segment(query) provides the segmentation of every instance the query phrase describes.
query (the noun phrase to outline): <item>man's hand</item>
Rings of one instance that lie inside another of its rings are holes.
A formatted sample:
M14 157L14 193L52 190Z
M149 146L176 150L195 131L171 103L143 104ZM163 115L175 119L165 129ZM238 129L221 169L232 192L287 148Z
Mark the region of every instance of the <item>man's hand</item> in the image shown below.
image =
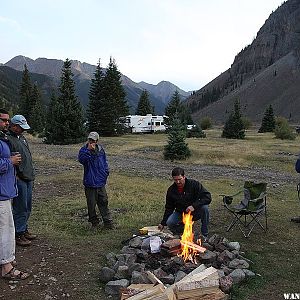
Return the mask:
M186 212L193 212L195 210L193 206L189 206L186 208Z
M13 165L19 165L21 163L22 157L21 159L21 154L17 153L17 154L10 156L10 159Z
M163 230L164 226L161 224L159 224L158 227L159 230Z
M88 144L88 147L86 147L90 150L94 151L96 148L96 142L91 142L89 140Z

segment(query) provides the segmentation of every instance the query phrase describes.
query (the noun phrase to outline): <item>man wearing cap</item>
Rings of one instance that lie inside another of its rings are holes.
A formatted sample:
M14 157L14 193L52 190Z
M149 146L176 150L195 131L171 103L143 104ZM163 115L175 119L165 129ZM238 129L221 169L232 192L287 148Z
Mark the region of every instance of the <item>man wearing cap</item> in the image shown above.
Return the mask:
M17 166L16 170L18 191L19 191L18 196L13 199L13 213L16 235L16 243L20 246L31 246L31 240L36 239L36 236L28 231L28 221L31 213L32 205L32 194L33 184L35 177L34 167L33 166L31 153L27 142L23 134L24 130L31 129L23 115L15 115L11 120L9 128L8 137L11 147L11 152L20 152L22 159L21 163Z
M1 277L10 280L20 280L28 278L29 274L18 270L14 267L15 263L15 231L12 210L12 199L18 194L15 172L15 166L21 162L21 154L11 155L11 154L6 133L9 123L9 114L5 109L0 109L0 174L1 178L0 183L0 265Z
M113 228L113 225L110 212L108 206L108 198L107 193L105 187L109 174L109 170L105 152L102 146L98 144L99 138L99 134L96 132L90 132L88 136L88 140L86 144L80 149L78 157L79 162L84 166L84 173L83 182L85 189L85 193L87 202L89 221L92 224L92 228L96 228L99 223L99 219L96 212L96 203L104 223L104 228L111 229Z

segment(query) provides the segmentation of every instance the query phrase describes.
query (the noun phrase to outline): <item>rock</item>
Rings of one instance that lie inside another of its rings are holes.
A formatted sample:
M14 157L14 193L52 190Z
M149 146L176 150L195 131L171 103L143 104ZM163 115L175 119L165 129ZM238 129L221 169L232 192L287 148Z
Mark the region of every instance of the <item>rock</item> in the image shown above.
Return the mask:
M147 273L142 272L134 271L132 272L131 283L140 284L147 283L151 283L151 282L146 274Z
M233 260L229 262L228 267L234 269L248 269L249 267L249 263L247 261L235 258L234 260L233 258Z
M175 279L173 274L169 274L160 278L159 279L165 284L170 284L170 285L174 283L174 279Z
M133 248L141 248L143 241L144 240L140 237L139 236L132 238L129 242L129 246Z
M230 276L224 276L226 277L221 277L219 280L219 284L220 288L224 293L229 294L230 290L232 289L233 283L233 278Z
M239 251L240 249L240 244L237 242L229 242L228 244L227 242L227 247L231 250L235 250Z
M244 280L246 275L245 274L242 269L236 269L228 275L232 278L233 282L233 283L237 284L243 281Z
M117 272L115 274L115 278L118 279L129 279L130 275L129 277L129 270L128 266L124 265L120 266L119 265Z
M255 275L255 273L250 270L246 269L243 269L244 274L245 272L246 277L254 277Z
M227 264L236 257L235 256L232 252L231 252L228 250L224 250L223 252L218 255L217 260L219 262L222 264L228 265Z
M120 288L127 288L125 287L129 286L129 281L126 279L120 279L122 280L110 281L106 284L105 289L106 294L111 295L119 295L120 293Z
M113 267L117 261L116 254L115 254L111 252L106 255L107 265L111 267Z
M129 266L128 267L128 271L130 275L130 277L133 272L134 271L143 272L145 269L145 265L143 264L138 263L134 263Z
M176 283L177 282L184 278L187 274L184 272L180 270L176 273L174 282Z
M114 278L115 274L115 271L112 269L108 267L104 267L100 270L99 277L99 278L101 282L106 283L110 281Z
M207 250L203 253L200 253L199 256L201 258L201 262L206 263L211 263L216 260L217 255L216 253L209 250Z

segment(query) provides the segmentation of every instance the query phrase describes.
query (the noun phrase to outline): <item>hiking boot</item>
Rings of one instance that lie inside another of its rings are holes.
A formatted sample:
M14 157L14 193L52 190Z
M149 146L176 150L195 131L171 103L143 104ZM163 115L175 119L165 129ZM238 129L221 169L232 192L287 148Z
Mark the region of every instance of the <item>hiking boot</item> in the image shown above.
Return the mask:
M37 235L36 235L32 233L27 230L24 234L25 238L28 240L33 240L37 238Z
M300 216L296 217L291 218L291 221L296 223L300 223Z
M104 229L115 229L115 227L113 223L111 222L106 222L108 223L104 223Z
M26 238L24 234L16 236L16 244L19 246L26 247L31 245L31 241L27 239Z

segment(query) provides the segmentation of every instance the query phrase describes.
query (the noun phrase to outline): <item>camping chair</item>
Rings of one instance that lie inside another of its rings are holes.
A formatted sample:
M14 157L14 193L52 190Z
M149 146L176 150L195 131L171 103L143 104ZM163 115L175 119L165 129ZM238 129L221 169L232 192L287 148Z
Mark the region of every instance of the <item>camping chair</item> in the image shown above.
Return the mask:
M256 225L260 226L265 232L267 229L267 204L266 189L267 183L255 183L247 180L244 184L244 189L233 195L222 195L224 207L231 213L233 214L233 218L230 224L227 228L227 232L231 230L236 224L245 237L248 238ZM241 193L245 194L242 200L239 204L235 201ZM265 219L264 226L260 219Z

